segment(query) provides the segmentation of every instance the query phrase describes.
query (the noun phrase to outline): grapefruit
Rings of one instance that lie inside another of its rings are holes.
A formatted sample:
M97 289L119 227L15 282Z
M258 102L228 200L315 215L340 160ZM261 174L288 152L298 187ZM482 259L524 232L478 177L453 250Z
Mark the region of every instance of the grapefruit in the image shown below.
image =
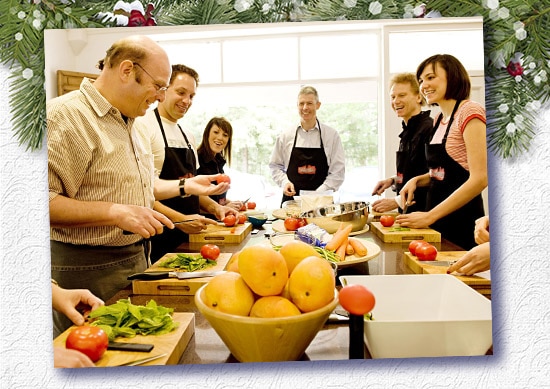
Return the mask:
M246 283L254 293L260 296L280 295L288 279L288 270L285 259L281 254L270 247L257 245L246 247L241 250L238 257L238 265L239 271Z
M239 273L227 271L212 278L204 288L204 303L208 306L214 309L225 313L243 316L248 316L254 302L254 295Z
M302 312L310 312L325 306L332 301L334 297L335 281L334 271L328 261L324 259L312 256L304 259L296 266L289 278L289 285L288 287L291 300Z
M294 269L299 262L306 258L310 256L314 256L321 257L321 255L316 251L314 247L302 241L298 240L292 240L284 244L279 251L285 259L288 269L290 275Z
M258 299L254 304L250 312L251 317L269 318L294 316L302 314L298 307L289 300L280 296L266 296Z

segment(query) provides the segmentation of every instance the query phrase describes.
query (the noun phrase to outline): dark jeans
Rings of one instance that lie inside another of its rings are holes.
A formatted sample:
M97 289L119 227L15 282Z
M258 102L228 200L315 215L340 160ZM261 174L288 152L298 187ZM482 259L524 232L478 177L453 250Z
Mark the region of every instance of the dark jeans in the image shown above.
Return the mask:
M119 247L103 246L74 245L50 240L51 248L51 278L58 282L59 286L66 289L89 289L94 295L106 301L131 283L126 278L131 274L144 271L147 267L147 262L144 250L144 242L139 242L131 245ZM53 311L53 317L54 339L73 324L63 314Z

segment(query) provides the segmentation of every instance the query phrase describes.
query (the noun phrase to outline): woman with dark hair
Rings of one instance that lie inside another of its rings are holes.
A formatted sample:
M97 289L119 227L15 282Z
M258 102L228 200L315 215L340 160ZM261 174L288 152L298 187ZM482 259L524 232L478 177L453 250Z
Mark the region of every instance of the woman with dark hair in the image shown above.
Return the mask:
M232 127L229 121L222 117L213 117L207 124L203 133L202 141L197 150L199 163L198 175L211 174L207 172L225 173L223 168L226 163L230 164L231 160L231 143L233 131ZM244 203L237 201L229 201L226 197L227 192L210 196L213 200L222 205L228 206L238 211Z
M398 216L397 221L402 227L421 228L430 227L440 232L444 238L467 250L475 246L474 233L475 221L484 215L483 204L481 193L488 184L487 171L486 118L484 106L469 99L471 84L468 74L463 65L455 57L445 54L431 56L420 64L416 73L420 86L420 90L430 105L438 105L442 112L436 117L433 131L426 148L426 154L429 172L409 180L400 192L403 202L413 203L414 192L417 187L428 186L426 212L416 212Z

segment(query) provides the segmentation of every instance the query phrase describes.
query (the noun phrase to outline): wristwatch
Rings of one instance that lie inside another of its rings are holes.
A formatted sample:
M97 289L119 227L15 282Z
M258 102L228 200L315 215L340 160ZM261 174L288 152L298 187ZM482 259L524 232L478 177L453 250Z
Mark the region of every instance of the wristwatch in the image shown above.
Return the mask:
M188 197L191 195L187 194L186 193L184 187L186 179L187 178L180 178L179 184L180 196L183 197Z

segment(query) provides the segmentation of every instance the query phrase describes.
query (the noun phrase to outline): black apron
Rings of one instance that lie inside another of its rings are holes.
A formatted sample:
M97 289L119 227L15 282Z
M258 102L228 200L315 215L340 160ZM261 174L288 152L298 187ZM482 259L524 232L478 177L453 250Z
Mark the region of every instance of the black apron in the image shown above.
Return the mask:
M315 190L322 185L328 175L329 168L323 144L321 133L321 126L317 119L317 124L319 129L320 141L320 148L314 148L296 147L296 143L299 127L297 128L287 170L287 177L295 186L295 191L299 196L300 190ZM283 194L282 202L289 200L293 200L293 196L287 196Z
M426 154L428 165L430 169L430 184L427 197L427 211L431 210L447 198L469 178L469 172L449 156L445 149L446 140L460 102L457 101L454 108L441 144L426 144ZM484 215L483 202L481 193L460 208L435 222L430 227L440 232L442 237L463 248L469 250L476 245L474 237L475 220ZM432 139L440 123L443 115L439 115L432 134Z
M194 177L196 174L196 161L193 149L181 127L177 124L187 145L187 148L181 148L169 147L158 108L156 108L155 113L165 144L165 157L160 175L160 179L173 180ZM188 235L177 228L171 230L165 227L163 233L152 237L151 261L154 262L167 253L172 252L183 242L188 242ZM179 196L161 201L161 203L175 210L184 214L198 214L200 209L198 196L190 196L183 198Z
M398 195L406 182L416 176L424 173L422 167L413 165L413 147L417 148L424 147L426 145L411 144L414 142L420 140L414 138L414 134L406 134L405 132L421 131L421 128L405 128L406 125L403 122L403 132L401 135L401 140L399 145L399 149L396 153L396 168L395 191ZM414 197L415 204L409 206L407 212L426 211L426 202L427 188L423 187L419 187L415 190ZM421 148L418 152L425 152ZM399 208L399 212L402 212L402 208Z

